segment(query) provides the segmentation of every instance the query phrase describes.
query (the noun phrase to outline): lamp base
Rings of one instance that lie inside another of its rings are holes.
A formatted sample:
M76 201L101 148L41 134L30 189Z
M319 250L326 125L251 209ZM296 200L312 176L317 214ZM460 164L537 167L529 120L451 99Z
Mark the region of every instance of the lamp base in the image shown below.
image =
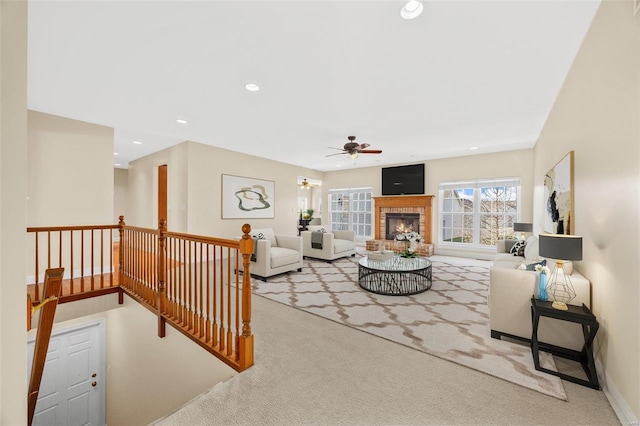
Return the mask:
M552 304L552 308L554 308L558 310L562 310L564 311L568 310L567 304L566 303L554 301Z

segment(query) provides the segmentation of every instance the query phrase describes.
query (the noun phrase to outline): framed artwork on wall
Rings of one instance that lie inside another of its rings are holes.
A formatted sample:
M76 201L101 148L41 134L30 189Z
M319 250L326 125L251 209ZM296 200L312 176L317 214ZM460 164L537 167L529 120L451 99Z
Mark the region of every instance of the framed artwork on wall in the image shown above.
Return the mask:
M545 174L544 183L544 198L545 202L544 223L544 231L548 233L574 235L574 152L571 151L550 170Z
M274 205L275 183L272 181L222 174L222 219L274 218Z

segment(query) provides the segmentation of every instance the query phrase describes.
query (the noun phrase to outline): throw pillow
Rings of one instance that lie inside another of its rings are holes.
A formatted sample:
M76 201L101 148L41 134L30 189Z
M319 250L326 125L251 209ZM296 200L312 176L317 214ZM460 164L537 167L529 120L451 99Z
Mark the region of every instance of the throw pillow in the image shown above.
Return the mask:
M524 256L524 252L526 245L526 241L522 240L515 242L510 251L510 253L514 255L515 256Z
M319 229L318 232L325 233L326 233L325 227L324 229L323 227Z
M535 271L535 269L536 265L545 266L547 262L545 258L544 260L537 262L530 263L526 265L526 270L531 271Z

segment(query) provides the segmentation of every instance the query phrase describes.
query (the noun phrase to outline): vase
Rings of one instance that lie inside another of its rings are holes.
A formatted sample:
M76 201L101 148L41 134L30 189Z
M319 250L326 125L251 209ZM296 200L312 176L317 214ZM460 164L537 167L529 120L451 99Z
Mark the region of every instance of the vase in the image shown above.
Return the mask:
M548 300L547 291L547 276L544 272L539 274L538 287L538 299L544 301Z

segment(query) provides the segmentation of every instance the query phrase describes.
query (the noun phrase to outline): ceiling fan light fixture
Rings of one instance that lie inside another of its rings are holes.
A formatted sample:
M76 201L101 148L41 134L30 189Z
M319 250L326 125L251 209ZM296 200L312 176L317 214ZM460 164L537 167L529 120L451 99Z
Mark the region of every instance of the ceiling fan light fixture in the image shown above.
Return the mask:
M256 92L260 90L260 88L257 84L253 83L248 83L246 84L245 85L245 89L251 92Z
M304 178L301 184L301 189L310 189L310 185L308 181Z
M358 156L358 153L356 152L351 152L353 153L349 153L351 154L349 155L351 159L355 160Z
M415 0L409 0L402 8L400 13L402 18L406 20L410 20L417 17L421 14L423 10L423 5L421 1Z

